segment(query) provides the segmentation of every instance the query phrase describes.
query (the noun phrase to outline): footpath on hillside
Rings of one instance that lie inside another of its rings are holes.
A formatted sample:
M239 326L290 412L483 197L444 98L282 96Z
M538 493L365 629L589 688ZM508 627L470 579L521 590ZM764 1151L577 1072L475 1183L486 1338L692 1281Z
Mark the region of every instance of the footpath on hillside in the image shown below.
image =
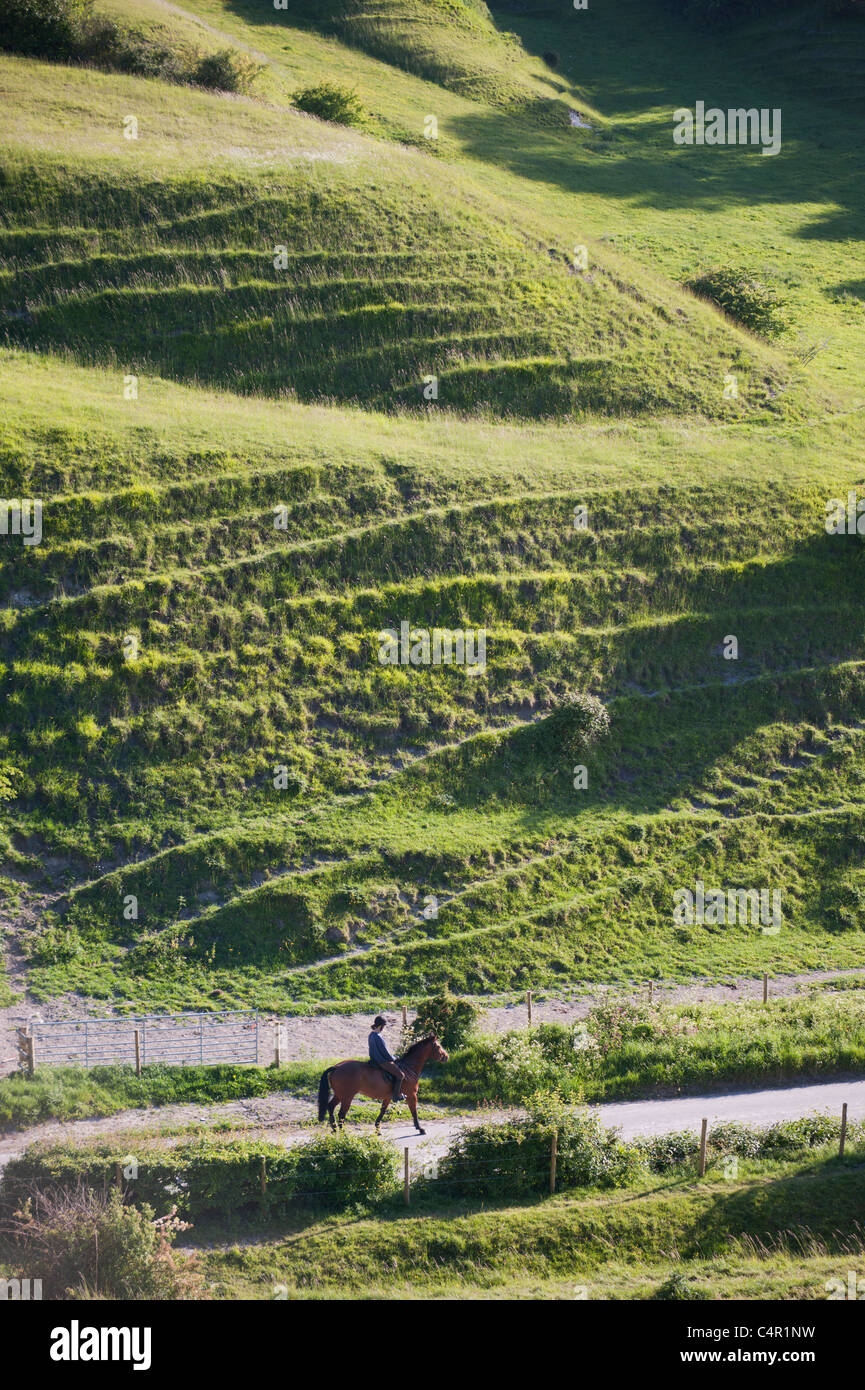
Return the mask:
M280 1030L280 1054L283 1062L344 1059L364 1056L371 1018L369 1012L260 1017L262 1057L273 1057L276 1025ZM44 1004L23 993L17 1002L0 1013L0 1076L11 1073L16 1055L16 1032L36 1018L49 1021L111 1016L111 1010L102 1002L70 996ZM655 1002L666 1004L730 1003L762 998L762 979L742 976L719 982L700 980L674 984L657 981L652 988ZM596 1005L612 996L624 1002L646 1003L649 987L595 986L567 997L534 999L532 1009L532 1023L551 1022L567 1024L583 1020ZM865 968L821 971L774 977L770 985L772 998L790 997L824 981L865 976ZM525 1001L483 1006L478 1025L479 1032L497 1035L523 1028L528 1024ZM416 1015L411 1008L406 1011L410 1022ZM12 981L20 988L24 977ZM399 1013L390 1012L397 1024Z

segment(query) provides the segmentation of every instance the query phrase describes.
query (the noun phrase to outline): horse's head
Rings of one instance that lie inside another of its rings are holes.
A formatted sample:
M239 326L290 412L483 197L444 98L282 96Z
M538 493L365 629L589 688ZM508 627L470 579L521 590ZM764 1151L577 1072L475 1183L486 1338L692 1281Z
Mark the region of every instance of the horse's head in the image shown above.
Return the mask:
M431 1060L437 1062L447 1062L449 1059L449 1054L445 1051L436 1035L433 1035L431 1040L433 1045L433 1049L431 1055Z

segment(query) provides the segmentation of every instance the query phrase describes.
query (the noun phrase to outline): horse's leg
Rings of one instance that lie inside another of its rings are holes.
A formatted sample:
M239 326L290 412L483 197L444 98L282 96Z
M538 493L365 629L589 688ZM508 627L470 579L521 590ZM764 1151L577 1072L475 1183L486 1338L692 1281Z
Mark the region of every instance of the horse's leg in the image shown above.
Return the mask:
M415 1127L422 1136L426 1132L420 1126L417 1115L417 1091L415 1087L411 1089L406 1089L406 1098L413 1120Z
M342 1129L344 1126L344 1121L350 1107L353 1097L349 1097L341 1102L338 1117L339 1128Z
M382 1102L381 1108L378 1116L375 1122L375 1130L376 1134L380 1134L380 1124L390 1104L390 1098L385 1098Z
M328 1111L331 1130L335 1132L336 1130L336 1123L334 1117L334 1111L338 1098L335 1093L328 1104Z

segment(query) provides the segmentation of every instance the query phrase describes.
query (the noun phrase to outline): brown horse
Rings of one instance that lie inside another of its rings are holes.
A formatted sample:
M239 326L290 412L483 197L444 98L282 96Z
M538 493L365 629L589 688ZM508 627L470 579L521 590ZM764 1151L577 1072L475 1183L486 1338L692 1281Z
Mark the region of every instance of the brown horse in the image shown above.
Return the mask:
M318 1116L320 1123L328 1113L332 1130L336 1130L334 1111L336 1104L340 1104L338 1119L340 1128L355 1096L359 1094L382 1101L381 1109L375 1123L375 1131L380 1133L380 1123L392 1100L394 1079L373 1063L353 1060L347 1060L327 1070L321 1076L318 1094ZM442 1047L435 1035L430 1035L411 1046L403 1056L397 1059L397 1064L406 1075L401 1088L407 1100L415 1126L420 1134L425 1134L417 1119L417 1095L420 1076L427 1061L448 1062L448 1054Z

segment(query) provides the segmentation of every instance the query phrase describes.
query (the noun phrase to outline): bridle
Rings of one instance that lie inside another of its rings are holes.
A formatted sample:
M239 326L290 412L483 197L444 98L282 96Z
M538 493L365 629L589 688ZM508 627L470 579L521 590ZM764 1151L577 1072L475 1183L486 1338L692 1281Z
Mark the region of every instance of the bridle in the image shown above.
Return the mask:
M432 1057L437 1060L441 1060L440 1053L446 1057L440 1043L437 1044L440 1054L436 1053L436 1043L431 1039L425 1039L423 1041L433 1043L428 1054L421 1065L421 1070L428 1060ZM396 1061L398 1066L411 1078L419 1081L420 1077L420 1071L415 1070L402 1059L397 1057ZM413 1047L410 1051L414 1051Z
M420 1076L420 1072L414 1070L411 1066L407 1065L403 1059L397 1058L397 1064L401 1069L406 1074L412 1079L419 1080Z

